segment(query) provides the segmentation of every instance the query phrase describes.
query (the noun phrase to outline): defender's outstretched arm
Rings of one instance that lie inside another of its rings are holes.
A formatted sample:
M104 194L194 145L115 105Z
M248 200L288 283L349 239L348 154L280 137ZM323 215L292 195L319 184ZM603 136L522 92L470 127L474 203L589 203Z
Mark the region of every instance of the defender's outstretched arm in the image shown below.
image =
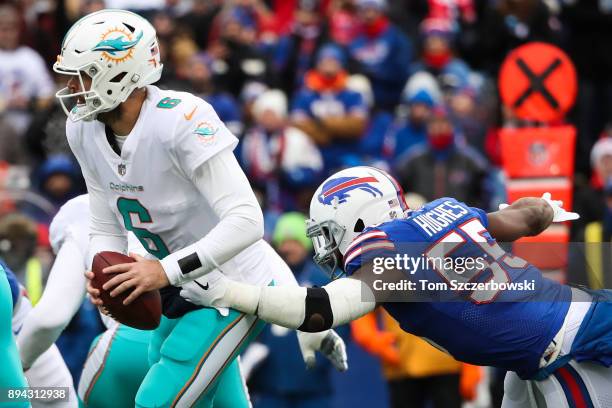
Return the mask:
M258 287L226 279L218 283L223 285L223 294L217 298L212 306L221 307L229 307L248 314L256 315L264 321L289 328L307 332L319 332L347 323L360 317L373 310L376 306L374 296L366 284L362 282L360 275L371 271L365 266L350 278L344 278L336 280L320 288L311 288L284 286L278 286ZM195 284L191 282L184 285L180 295L193 303L200 304L200 288Z

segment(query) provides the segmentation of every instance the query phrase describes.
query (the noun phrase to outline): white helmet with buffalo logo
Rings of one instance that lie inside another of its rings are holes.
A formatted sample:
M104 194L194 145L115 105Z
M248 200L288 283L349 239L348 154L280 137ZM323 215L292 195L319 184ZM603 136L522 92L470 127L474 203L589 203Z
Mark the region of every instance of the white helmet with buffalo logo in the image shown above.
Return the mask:
M54 71L60 74L78 76L81 88L79 92L73 93L66 87L57 92L56 96L60 101L65 112L74 121L95 119L98 113L110 111L126 100L133 90L159 81L163 67L160 61L159 49L155 29L147 20L136 14L128 11L106 9L87 15L75 23L65 36L61 48L61 53L53 67ZM91 76L92 82L90 88L86 90L83 81L83 75ZM78 97L82 101L70 109L68 100Z
M337 278L342 274L336 271L350 243L367 227L398 218L404 218L409 208L405 202L401 188L394 178L382 170L373 167L359 166L346 169L336 173L323 182L318 188L311 201L310 208L310 218L308 222L308 235L313 241L315 253L314 261L327 270L332 278Z

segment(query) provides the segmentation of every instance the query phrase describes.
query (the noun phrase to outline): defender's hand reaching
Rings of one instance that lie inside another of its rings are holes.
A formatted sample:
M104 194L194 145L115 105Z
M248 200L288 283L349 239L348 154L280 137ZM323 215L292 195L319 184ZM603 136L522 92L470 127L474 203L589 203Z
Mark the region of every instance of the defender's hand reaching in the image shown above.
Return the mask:
M556 223L560 222L571 221L579 219L580 215L578 213L566 211L563 207L563 201L559 200L552 200L551 193L547 192L542 195L541 199L545 201L553 210L553 218L552 222ZM499 205L499 211L509 207L509 204L504 203Z
M324 332L310 333L297 331L297 334L300 350L307 368L311 368L315 366L316 362L315 352L318 351L326 357L334 366L338 370L342 372L348 369L347 357L345 344L341 337L333 330L322 331Z
M541 198L549 204L553 210L554 214L553 218L553 222L560 222L576 220L580 218L580 214L573 212L569 212L563 209L563 201L559 200L552 200L550 192L545 192Z

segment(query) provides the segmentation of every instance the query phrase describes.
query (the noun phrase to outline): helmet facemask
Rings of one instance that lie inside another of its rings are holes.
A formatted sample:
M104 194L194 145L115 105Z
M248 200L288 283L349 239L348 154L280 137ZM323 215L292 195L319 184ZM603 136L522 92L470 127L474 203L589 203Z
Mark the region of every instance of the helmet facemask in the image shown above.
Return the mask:
M312 239L315 254L313 258L315 263L321 267L330 277L333 280L341 277L345 274L339 266L341 259L341 253L339 248L339 244L342 240L346 231L346 229L333 220L327 220L316 224L313 220L308 220L307 236Z
M393 178L383 171L372 167L359 166L342 170L331 176L319 186L311 201L307 233L312 240L315 252L314 261L334 279L344 275L344 259L353 241L369 227L396 219L405 217L408 208L403 198L400 186Z
M81 120L90 121L96 119L97 114L109 109L104 107L101 99L97 92L93 89L94 82L101 72L96 63L93 63L88 66L77 69L72 69L61 66L59 63L55 63L52 70L62 75L74 76L78 78L80 86L79 91L72 93L69 87L67 86L59 90L55 95L60 102L62 108L68 117L75 122ZM88 75L91 79L90 88L86 90L83 78L83 75ZM79 96L83 98L85 102L79 105L78 101Z

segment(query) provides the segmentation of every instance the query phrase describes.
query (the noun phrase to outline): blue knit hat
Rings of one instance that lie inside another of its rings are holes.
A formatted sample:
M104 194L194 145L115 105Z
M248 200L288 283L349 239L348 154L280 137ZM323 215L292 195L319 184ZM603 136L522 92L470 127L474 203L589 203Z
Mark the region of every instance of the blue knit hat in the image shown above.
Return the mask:
M433 107L435 103L433 98L425 89L421 89L415 93L407 96L406 101L409 104L421 104L425 105L429 107Z
M346 63L346 57L343 50L337 45L332 43L327 43L321 47L317 54L316 61L317 64L321 62L322 59L328 58L335 59L344 67Z

